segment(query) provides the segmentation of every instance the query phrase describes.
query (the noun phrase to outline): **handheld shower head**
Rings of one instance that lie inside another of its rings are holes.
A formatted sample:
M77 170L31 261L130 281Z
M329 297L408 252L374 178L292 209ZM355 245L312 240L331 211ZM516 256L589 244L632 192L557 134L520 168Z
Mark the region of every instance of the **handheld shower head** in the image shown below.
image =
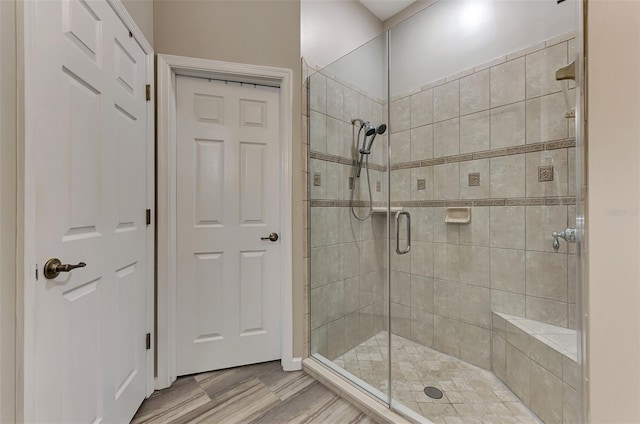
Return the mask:
M380 124L371 135L372 136L367 145L365 149L368 152L370 152L376 135L380 135L384 134L387 128L386 124ZM369 132L367 132L367 135L369 135Z
M365 131L365 137L374 136L376 132L376 128L371 124L368 122L364 125Z

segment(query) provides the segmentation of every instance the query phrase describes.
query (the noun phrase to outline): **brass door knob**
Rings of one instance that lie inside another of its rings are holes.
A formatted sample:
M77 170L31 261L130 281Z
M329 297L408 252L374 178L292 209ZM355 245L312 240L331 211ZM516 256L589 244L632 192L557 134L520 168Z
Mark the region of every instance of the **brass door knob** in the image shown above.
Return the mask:
M274 232L273 233L269 233L271 234L267 237L261 237L261 240L269 240L272 242L274 242L278 240L279 238L278 234Z
M76 265L66 264L62 264L60 260L56 258L53 258L48 260L45 264L44 269L44 274L45 278L50 279L54 279L58 277L61 272L69 272L74 269L78 268L82 268L86 266L87 263L81 262Z

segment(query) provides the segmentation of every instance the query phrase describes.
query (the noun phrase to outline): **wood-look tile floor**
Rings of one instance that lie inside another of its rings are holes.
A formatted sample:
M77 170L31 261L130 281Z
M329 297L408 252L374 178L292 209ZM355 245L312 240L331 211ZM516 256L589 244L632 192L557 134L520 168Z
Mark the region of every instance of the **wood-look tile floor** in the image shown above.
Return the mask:
M279 361L234 368L178 378L170 388L154 392L141 406L131 422L135 424L148 423L216 423L246 423L275 424L285 423L350 424L376 424L374 420L366 415L306 374L302 371L284 372Z

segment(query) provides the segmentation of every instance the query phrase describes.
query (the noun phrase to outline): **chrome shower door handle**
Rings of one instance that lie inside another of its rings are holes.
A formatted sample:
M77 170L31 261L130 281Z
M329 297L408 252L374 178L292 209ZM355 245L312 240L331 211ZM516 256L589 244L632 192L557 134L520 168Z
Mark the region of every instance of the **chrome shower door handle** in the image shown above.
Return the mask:
M407 211L398 211L395 216L396 243L396 247L395 249L397 254L400 255L408 253L411 249L411 214ZM406 216L407 243L407 247L403 250L400 249L400 243L399 230L400 225L399 223L401 214Z

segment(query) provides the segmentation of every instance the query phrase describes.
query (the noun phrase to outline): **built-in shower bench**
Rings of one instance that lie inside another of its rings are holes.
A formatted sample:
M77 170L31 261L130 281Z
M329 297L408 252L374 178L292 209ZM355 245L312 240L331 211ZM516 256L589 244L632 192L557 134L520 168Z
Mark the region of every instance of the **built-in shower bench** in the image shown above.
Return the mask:
M493 312L492 323L492 370L524 403L546 423L558 423L579 422L575 416L577 409L577 392L579 381L577 359L577 332L574 330L520 317L497 312Z

